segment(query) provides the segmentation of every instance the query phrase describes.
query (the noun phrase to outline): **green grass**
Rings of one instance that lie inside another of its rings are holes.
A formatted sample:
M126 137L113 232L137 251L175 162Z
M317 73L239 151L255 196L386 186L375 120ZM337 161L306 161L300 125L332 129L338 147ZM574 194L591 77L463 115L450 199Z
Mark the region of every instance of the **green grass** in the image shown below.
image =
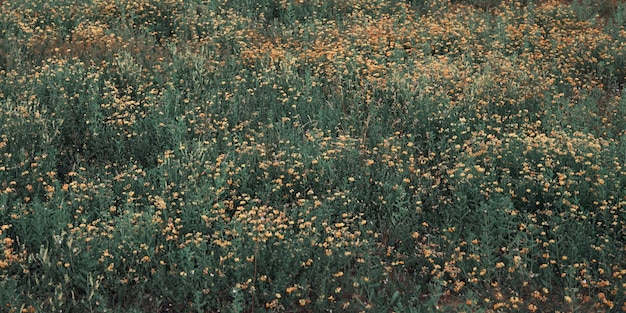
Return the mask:
M0 1L0 308L0 312L328 312L510 312L611 312L626 311L626 192L625 4L621 1L329 1L195 1Z

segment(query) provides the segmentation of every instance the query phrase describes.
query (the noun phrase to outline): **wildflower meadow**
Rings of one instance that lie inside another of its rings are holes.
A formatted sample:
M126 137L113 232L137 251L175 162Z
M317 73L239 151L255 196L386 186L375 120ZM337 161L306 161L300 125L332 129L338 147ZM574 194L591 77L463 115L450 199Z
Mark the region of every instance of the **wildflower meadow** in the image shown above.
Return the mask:
M0 312L607 312L626 312L626 2L619 0L443 0L49 0L0 0Z

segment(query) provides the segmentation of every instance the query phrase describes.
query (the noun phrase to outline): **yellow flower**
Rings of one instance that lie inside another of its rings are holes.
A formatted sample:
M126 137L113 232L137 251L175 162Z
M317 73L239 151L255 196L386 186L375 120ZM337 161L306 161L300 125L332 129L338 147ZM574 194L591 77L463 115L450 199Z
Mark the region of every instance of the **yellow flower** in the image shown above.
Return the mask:
M287 293L290 294L297 290L297 285L295 285L293 286L287 287L286 290Z

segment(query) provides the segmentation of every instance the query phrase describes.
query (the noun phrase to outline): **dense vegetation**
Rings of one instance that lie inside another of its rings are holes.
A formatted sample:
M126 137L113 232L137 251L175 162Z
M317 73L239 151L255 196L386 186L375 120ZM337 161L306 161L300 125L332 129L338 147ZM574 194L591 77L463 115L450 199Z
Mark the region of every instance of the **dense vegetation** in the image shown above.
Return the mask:
M415 312L428 311L471 312L626 311L626 98L624 91L626 60L626 5L620 1L513 1L225 0L97 0L5 1L0 4L0 312Z

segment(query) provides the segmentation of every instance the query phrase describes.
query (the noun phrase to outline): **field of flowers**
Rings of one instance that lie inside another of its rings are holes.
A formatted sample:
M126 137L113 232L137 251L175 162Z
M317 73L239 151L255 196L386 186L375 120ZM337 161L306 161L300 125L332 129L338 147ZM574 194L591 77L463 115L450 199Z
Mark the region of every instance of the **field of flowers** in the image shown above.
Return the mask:
M0 12L0 312L522 312L626 312L626 5L623 1L371 0L51 0L2 0Z

